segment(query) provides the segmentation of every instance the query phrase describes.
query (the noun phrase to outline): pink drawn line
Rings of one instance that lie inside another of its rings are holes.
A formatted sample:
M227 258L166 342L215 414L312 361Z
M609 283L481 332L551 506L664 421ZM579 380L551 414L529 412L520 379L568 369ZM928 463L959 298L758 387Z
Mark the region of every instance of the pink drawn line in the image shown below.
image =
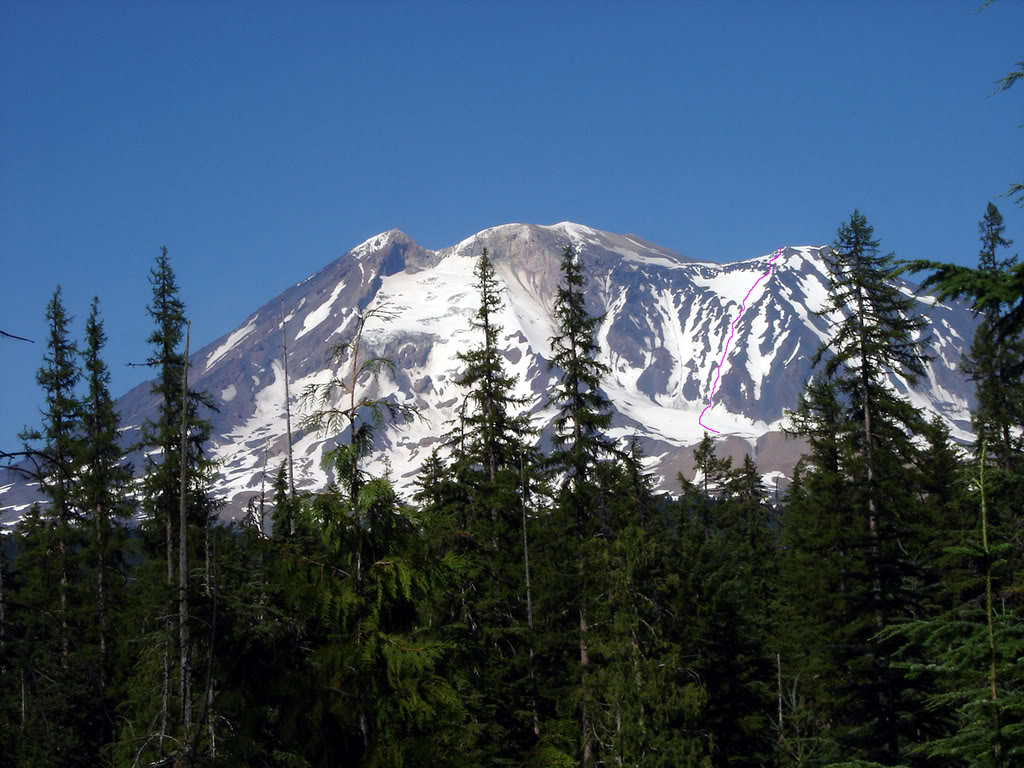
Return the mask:
M741 307L740 313L731 325L729 337L727 339L721 360L716 370L716 377L712 386L708 404L703 410L698 418L698 422L700 426L719 435L720 431L703 424L702 419L705 413L712 407L714 394L720 379L721 369L728 351L730 343L733 337L735 327L745 310L746 301L749 297L760 281L769 276L772 271L772 262L782 254L781 247L769 261L769 266L767 271L757 279L744 298Z

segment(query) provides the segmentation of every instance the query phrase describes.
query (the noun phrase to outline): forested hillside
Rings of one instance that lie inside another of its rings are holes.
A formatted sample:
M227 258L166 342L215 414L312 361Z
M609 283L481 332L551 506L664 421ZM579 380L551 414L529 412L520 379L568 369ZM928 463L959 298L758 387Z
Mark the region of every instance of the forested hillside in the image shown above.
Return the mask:
M292 462L264 463L263 486L240 524L220 523L208 444L211 397L190 387L189 324L168 253L163 249L150 273L149 358L160 408L136 446L122 446L104 358L105 331L97 299L79 335L58 286L46 310L50 338L37 377L46 411L7 459L44 491L47 501L28 510L0 552L0 764L16 766L822 766L1010 766L1024 763L1024 343L1022 275L996 206L983 214L978 268L894 261L857 210L840 226L828 256L830 336L815 355L813 375L787 415L787 430L809 445L784 498L769 493L753 460L722 459L707 432L695 455L696 480L680 477L676 494L655 494L638 445L609 437L610 405L600 387L609 370L595 355L599 319L586 312L582 263L572 245L562 254L551 362L557 380L543 405L555 414L552 440L539 440L501 349L503 293L487 249L476 258L474 346L461 352L460 407L406 499L365 463L375 432L388 422L419 419L416 409L379 394L374 382L400 364L377 355L362 334L367 322L387 322L394 310L383 304L362 311L334 353L340 374L306 389L296 426L338 439L326 458L333 482L315 492L296 492ZM959 447L939 419L928 420L888 382L922 376L929 320L895 284L902 269L929 270L941 296L965 296L983 319L961 371L976 386L975 444ZM141 482L124 462L127 447L146 457Z

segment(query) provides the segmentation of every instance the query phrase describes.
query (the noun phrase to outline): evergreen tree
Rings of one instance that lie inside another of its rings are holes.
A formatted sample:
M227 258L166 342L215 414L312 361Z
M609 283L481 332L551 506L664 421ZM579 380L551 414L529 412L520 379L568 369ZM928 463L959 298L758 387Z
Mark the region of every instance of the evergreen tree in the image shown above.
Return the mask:
M86 323L83 360L86 382L86 391L81 403L80 483L79 500L89 532L89 541L84 550L93 581L95 613L90 640L97 650L97 705L104 708L103 743L109 743L113 737L113 710L115 702L108 687L112 677L117 674L110 623L111 608L125 599L124 580L128 542L125 524L134 509L130 498L132 471L119 444L119 422L109 390L110 375L102 356L106 335L99 314L99 299L94 297Z
M938 670L940 686L933 686L929 704L935 708L955 707L955 730L934 737L919 745L916 751L944 764L999 768L1017 764L1024 755L1024 626L1016 606L1005 599L1009 584L1005 579L1006 556L1012 545L992 542L985 483L986 445L982 444L976 489L980 507L979 535L963 543L949 547L948 554L970 560L981 577L982 593L959 601L942 617L920 619L885 629L883 636L903 641L904 648L922 645L926 650L925 660L904 663L910 675L925 675L930 679Z
M194 612L191 607L201 604L195 584L191 583L189 562L196 562L201 530L206 562L204 570L208 572L210 531L217 505L211 494L215 468L203 452L210 435L210 423L199 417L199 408L215 408L208 394L192 392L188 386L187 360L188 342L185 309L165 247L150 272L152 300L146 310L156 325L148 340L153 350L146 363L158 371L152 389L158 400L157 419L143 424L141 447L147 448L144 470L142 536L148 557L145 584L137 586L148 608L146 641L159 643L160 670L153 668L154 656L148 650L135 658L132 686L149 690L149 697L135 690L121 709L130 709L130 716L120 735L120 748L128 755L137 750L153 759L196 760L202 726L193 719L193 711L207 712L207 691L196 689L195 681L212 679L197 661L210 655L197 649L202 637L191 633L193 623L210 622L211 601L204 599L202 609ZM161 567L162 588L147 579L158 577L155 568ZM203 597L213 597L207 577ZM157 697L151 696L154 684L161 694ZM164 617L158 629L156 616Z
M712 510L715 496L720 494L723 485L726 478L732 470L732 458L721 459L716 456L713 441L709 434L705 430L701 441L694 450L694 456L695 474L699 473L702 492L702 518L706 535L711 536L712 516Z
M580 257L571 245L565 247L561 262L563 284L558 289L554 309L558 333L553 337L551 366L560 369L561 376L549 395L549 403L557 407L550 460L552 467L564 476L558 498L553 525L553 543L565 551L549 554L550 562L559 564L544 599L574 606L576 649L561 659L561 664L572 673L566 688L556 697L562 701L561 718L576 716L578 755L582 766L589 766L596 760L595 722L597 703L590 672L591 627L608 608L601 599L603 570L599 565L605 540L600 533L608 530L607 494L601 488L598 465L616 452L613 442L604 434L611 423L610 404L600 389L601 380L610 370L596 359L598 348L594 337L601 318L589 315L585 307L584 278Z
M48 338L44 362L36 377L44 396L41 429L22 431L27 451L36 461L35 476L47 501L36 507L16 527L16 569L10 590L16 610L9 620L15 626L13 657L18 663L22 713L15 753L15 765L88 765L94 763L102 739L101 711L92 705L96 691L85 633L88 600L82 582L82 539L79 476L82 408L74 390L80 378L77 345L70 339L68 317L59 285L47 306Z
M685 492L704 532L695 541L684 544L691 549L691 562L683 564L690 589L698 595L687 608L697 624L692 670L700 679L708 700L701 713L701 723L706 728L714 766L762 765L771 753L771 733L766 715L769 710L767 682L771 673L767 650L775 550L762 481L754 462L747 456L741 469L732 470L731 461L718 459L712 440L706 435L694 454L695 472L706 475L707 485L691 486ZM696 536L698 528L691 527L685 536Z
M47 515L52 522L58 557L59 584L58 589L62 664L66 663L70 648L69 593L77 567L74 524L81 515L76 502L76 460L79 449L80 404L74 392L81 375L78 363L78 350L69 333L70 318L63 305L62 288L58 285L47 307L48 343L43 365L37 373L37 382L44 393L45 405L42 430L24 430L21 438L27 442L39 442L42 446L36 456L40 457L37 473L40 489L49 499Z
M536 700L529 679L529 649L531 640L526 607L524 527L522 499L527 468L532 475L535 461L527 445L532 433L527 414L520 412L530 399L514 395L515 379L504 372L499 315L504 306L494 266L486 247L480 254L474 271L480 304L470 326L480 334L480 344L457 356L464 366L455 382L466 391L464 407L448 443L453 447L451 471L463 489L432 509L434 515L447 505L458 504L463 507L464 533L460 541L449 539L448 548L467 560L466 579L455 598L463 632L453 638L460 648L452 662L472 671L462 692L472 717L479 725L478 749L490 764L518 765L537 737ZM443 491L429 476L439 468L434 463L427 467L424 490L435 497Z
M312 557L303 562L307 590L318 624L328 634L308 659L319 680L332 694L325 705L342 730L340 748L348 761L365 766L436 764L457 764L461 758L460 722L464 714L456 693L436 671L447 647L424 630L418 622L417 607L432 592L431 580L443 578L454 562L447 558L438 566L425 562L415 527L387 478L371 476L362 465L373 444L374 428L386 418L411 418L417 414L413 407L370 396L366 387L394 365L387 358L363 354L362 335L368 320L388 320L393 316L386 304L361 312L351 339L335 348L334 360L349 364L348 375L306 388L302 402L311 409L302 422L324 434L348 433L349 441L331 450L324 458L338 480L300 509L299 530L312 529L320 532Z
M984 319L977 329L969 354L963 357L960 367L976 385L977 407L972 416L972 424L977 435L977 446L987 442L989 452L997 468L1005 473L1024 472L1024 436L1020 433L1024 426L1024 378L1020 375L1024 368L1024 337L1020 334L1001 334L997 331L1013 308L1013 301L988 302L983 311ZM1013 243L1004 237L1005 229L1002 216L994 204L989 203L984 217L979 226L981 245L977 270L984 275L1006 275L1016 264L1016 257L999 259L999 250Z
M654 495L652 478L643 468L643 457L635 439L618 461L600 464L601 484L608 489L608 530L614 532L599 553L603 559L588 564L605 588L605 612L600 618L608 623L590 636L594 697L593 731L599 757L605 763L641 767L706 765L710 743L699 727L705 723L707 686L696 666L687 664L687 651L693 649L692 621L675 613L680 583L677 567L691 567L675 559L678 551L672 516Z
M856 555L863 536L859 530L853 479L849 476L851 432L857 426L848 421L835 382L820 376L810 379L795 411L788 413L788 433L807 439L809 451L800 461L785 503L777 596L774 610L779 663L788 690L797 685L801 703L800 711L792 713L803 730L800 734L782 724L782 737L798 739L787 751L807 751L806 734L823 734L835 723L850 720L845 703L851 687L849 660L851 645L852 607L864 577L864 561ZM818 751L827 750L828 744L814 743Z
M872 228L857 210L841 227L826 259L830 275L829 297L823 312L829 318L834 331L812 360L833 383L845 411L844 422L858 427L849 431L850 443L845 472L853 482L854 499L862 511L853 541L865 567L866 582L851 582L849 597L849 670L846 738L849 750L865 759L891 764L904 753L907 735L923 728L920 691L890 666L890 648L874 639L876 633L913 610L923 597L916 590L924 583L916 557L924 545L913 537L919 513L914 494L916 481L909 470L918 455L910 437L922 427L919 413L890 389L885 380L890 371L901 375L913 384L924 371L921 347L925 321L913 313L914 299L903 295L893 282L897 272L892 255L880 256Z

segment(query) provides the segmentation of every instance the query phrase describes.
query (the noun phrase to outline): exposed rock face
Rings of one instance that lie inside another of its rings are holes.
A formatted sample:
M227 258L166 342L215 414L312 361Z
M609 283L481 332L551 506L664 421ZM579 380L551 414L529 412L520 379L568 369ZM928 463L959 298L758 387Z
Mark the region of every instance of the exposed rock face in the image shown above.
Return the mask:
M559 372L548 368L554 325L552 307L560 279L559 260L565 244L579 247L587 276L586 299L591 314L604 316L598 334L601 358L612 370L604 388L614 406L613 437L639 437L663 489L676 489L676 472L692 477L692 449L704 433L696 420L706 405L728 334L746 293L767 270L772 254L728 264L696 262L631 235L617 235L570 223L549 226L511 224L488 229L452 247L430 252L396 229L370 239L254 312L243 324L192 356L191 386L209 392L218 402L210 453L222 463L218 489L228 503L227 514L235 514L260 487L265 455L269 476L276 472L286 454L282 322L287 338L297 487L316 490L328 481L320 459L339 437L306 433L295 428L302 414L302 390L346 369L332 362L331 349L350 335L357 312L386 302L395 314L394 322L367 326L363 339L376 353L392 358L397 369L380 383L379 395L420 407L423 419L380 430L370 469L385 471L385 460L399 489L409 490L417 470L456 413L464 395L454 383L460 368L455 354L479 343L469 324L478 304L473 275L475 257L486 247L506 288L503 333L507 368L519 378L518 394L532 398L531 412L538 427L545 427L554 415L545 398ZM809 360L828 333L828 319L813 314L822 307L828 284L820 247L784 247L769 277L757 283L735 328L713 403L703 422L720 431L720 455L753 454L763 472L789 474L803 446L780 435L786 408L794 407L810 371ZM959 439L968 439L972 389L956 368L977 324L962 306L918 299L931 322L929 375L915 390L894 376L891 383L916 405L942 416ZM139 425L155 414L156 402L146 382L117 401L128 444L137 439ZM8 524L31 496L30 489L0 477L0 501Z

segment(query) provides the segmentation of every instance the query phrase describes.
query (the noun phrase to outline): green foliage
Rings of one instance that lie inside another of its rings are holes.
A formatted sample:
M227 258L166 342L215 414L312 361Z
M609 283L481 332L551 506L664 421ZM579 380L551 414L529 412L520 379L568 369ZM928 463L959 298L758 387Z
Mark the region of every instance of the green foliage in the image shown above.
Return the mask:
M151 273L156 419L144 429L147 479L136 485L125 465L103 352L105 333L94 299L80 354L58 291L48 307L49 341L38 379L47 400L40 428L24 432L47 502L27 510L0 556L0 762L5 765L459 766L832 767L1015 765L1024 751L1024 684L1022 466L1019 339L1004 324L1018 309L1013 292L977 304L987 314L964 367L978 387L979 458L954 445L943 421L926 422L885 384L892 371L919 376L921 319L913 317L865 218L856 212L840 229L831 255L833 335L787 423L808 444L783 501L771 502L754 459L719 459L709 434L694 448L696 483L680 477L681 496L658 495L638 440L622 447L609 437L610 415L596 335L601 319L588 314L582 260L570 246L563 253L552 362L560 377L549 399L557 414L545 457L502 357L502 286L487 250L475 265L480 305L471 322L479 343L460 355L461 415L420 468L412 507L367 466L377 430L389 419L414 418L415 410L376 395L379 378L395 372L392 362L363 348L365 323L393 316L387 305L359 313L351 336L333 351L337 374L305 392L306 426L333 440L323 459L331 482L315 493L293 494L284 463L236 525L215 525L201 408L210 400L184 388L186 320L165 248ZM981 225L980 275L994 285L1016 279L1000 214L990 204ZM181 468L186 474L186 536L178 532ZM137 532L123 525L138 502L148 518ZM188 586L179 593L179 541L186 549ZM188 633L181 633L181 594L188 598Z

